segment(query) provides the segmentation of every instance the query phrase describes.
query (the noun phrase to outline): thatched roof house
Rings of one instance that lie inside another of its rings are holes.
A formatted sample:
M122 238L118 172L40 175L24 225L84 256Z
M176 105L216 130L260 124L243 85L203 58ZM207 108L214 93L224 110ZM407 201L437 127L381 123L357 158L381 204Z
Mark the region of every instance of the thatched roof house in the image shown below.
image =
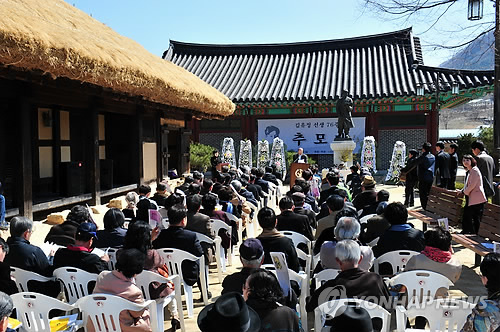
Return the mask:
M235 107L229 99L215 89L184 69L146 51L141 45L130 39L120 35L109 27L76 8L61 0L1 0L0 5L2 15L0 15L0 66L12 66L29 70L37 70L51 74L54 78L63 77L97 85L134 96L141 96L145 99L157 103L193 110L201 116L225 117L232 114Z
M134 189L140 184L165 178L171 169L175 169L181 174L189 170L191 130L189 126L193 118L223 118L232 114L236 107L228 98L214 88L183 68L150 53L137 43L121 35L62 0L0 0L0 113L0 167L0 177L5 193L8 216L20 215L31 216L64 206L86 203L95 204Z

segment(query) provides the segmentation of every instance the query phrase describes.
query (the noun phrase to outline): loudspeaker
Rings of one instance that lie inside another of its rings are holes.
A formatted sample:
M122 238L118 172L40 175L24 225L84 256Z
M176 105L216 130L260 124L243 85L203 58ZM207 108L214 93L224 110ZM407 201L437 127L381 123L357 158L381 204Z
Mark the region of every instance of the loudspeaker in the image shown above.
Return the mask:
M113 160L109 159L101 159L100 162L100 184L101 190L106 189L112 189L113 187Z
M85 189L85 174L84 167L82 162L60 162L60 189L61 195L67 197L80 195L84 193Z

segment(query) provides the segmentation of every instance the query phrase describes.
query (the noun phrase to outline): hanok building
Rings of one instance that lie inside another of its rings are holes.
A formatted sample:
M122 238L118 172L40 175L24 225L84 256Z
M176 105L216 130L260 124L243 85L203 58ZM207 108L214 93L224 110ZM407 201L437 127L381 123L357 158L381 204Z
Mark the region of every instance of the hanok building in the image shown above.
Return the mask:
M337 133L335 104L344 88L355 101L353 113L355 126L353 130L359 153L362 137L374 136L377 142L377 168L387 170L395 141L400 140L405 142L409 148L419 148L424 141L436 142L438 138L438 110L460 104L493 91L494 71L462 71L425 66L419 39L408 29L377 35L346 39L282 44L250 45L216 45L196 44L171 41L169 49L163 54L165 59L185 68L222 92L236 104L236 112L224 121L192 121L194 141L219 147L224 137L233 137L236 142L247 137L253 141L267 138L271 143L274 136L279 135L285 142L289 150L296 150L300 145L308 155L317 155L320 166L330 166L333 162L329 145Z
M118 34L108 27L61 0L40 1L36 0L7 0L0 3L0 151L0 180L3 184L7 207L7 216L20 215L30 216L34 213L67 205L87 202L95 204L112 196L137 188L137 184L166 177L168 168L176 168L180 173L189 170L189 143L191 131L185 124L193 118L223 118L233 113L234 105L229 99L191 73L148 52L137 43Z

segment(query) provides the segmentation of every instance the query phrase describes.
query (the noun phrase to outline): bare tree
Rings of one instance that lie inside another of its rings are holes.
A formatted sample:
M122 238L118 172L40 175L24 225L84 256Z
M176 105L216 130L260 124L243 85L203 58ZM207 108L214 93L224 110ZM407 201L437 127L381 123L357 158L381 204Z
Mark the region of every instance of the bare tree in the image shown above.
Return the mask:
M466 1L452 0L363 0L366 8L377 15L381 14L386 17L403 21L406 23L414 23L420 26L424 25L425 29L422 34L430 31L449 13L452 8L462 4ZM467 37L462 41L452 44L446 44L432 43L424 46L448 49L457 49L468 45L482 36L494 30L495 28L494 16L492 20L485 19L468 25L458 25L456 30L462 34L465 33ZM489 3L495 4L495 0L490 0ZM485 7L489 4L485 3Z

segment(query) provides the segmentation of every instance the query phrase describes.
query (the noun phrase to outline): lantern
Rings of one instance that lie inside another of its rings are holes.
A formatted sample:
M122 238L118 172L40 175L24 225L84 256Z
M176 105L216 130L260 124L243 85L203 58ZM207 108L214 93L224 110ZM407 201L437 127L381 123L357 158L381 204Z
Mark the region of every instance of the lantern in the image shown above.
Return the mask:
M468 19L471 20L478 20L482 19L483 15L483 0L469 0L468 3Z
M455 95L459 93L459 86L458 81L457 83L456 81L452 83L451 89L451 93Z
M417 96L423 96L424 94L424 88L422 84L418 83L416 85L416 90Z

